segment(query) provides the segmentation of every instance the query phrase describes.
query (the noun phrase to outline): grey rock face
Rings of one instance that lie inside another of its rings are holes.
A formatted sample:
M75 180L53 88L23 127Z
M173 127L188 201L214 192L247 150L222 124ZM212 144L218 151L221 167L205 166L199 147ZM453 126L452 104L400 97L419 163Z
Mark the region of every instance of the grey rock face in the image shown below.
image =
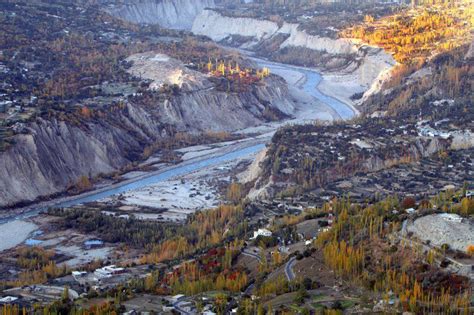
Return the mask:
M264 115L265 107L288 114L293 110L293 105L283 78L269 77L261 84L239 94L222 92L216 90L196 91L185 93L153 106L143 106L129 103L123 112L113 114L105 119L97 118L78 126L64 121L39 119L28 125L28 134L15 135L16 144L5 152L0 153L0 208L24 201L32 201L41 196L47 196L64 191L70 185L76 183L81 176L93 176L103 173L111 173L140 158L145 146L166 137L173 131L182 131L196 133L210 130L217 131L234 131L242 128L259 125L265 120Z
M216 6L214 0L135 0L122 5L109 5L106 10L112 15L134 23L149 24L158 24L162 27L176 29L183 29L190 30L196 16L206 8L212 8Z

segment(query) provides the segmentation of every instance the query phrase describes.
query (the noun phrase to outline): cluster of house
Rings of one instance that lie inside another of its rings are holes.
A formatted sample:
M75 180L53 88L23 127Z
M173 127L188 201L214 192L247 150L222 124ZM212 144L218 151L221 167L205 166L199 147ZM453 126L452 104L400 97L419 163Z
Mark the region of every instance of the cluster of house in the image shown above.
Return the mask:
M109 279L122 274L126 273L126 269L114 265L110 265L100 268L96 269L93 273L89 273L84 271L73 271L72 276L76 282L77 282L81 285L84 285L96 283L101 283L102 280Z
M17 99L13 101L10 98L7 94L0 94L0 114L6 114L11 116L12 115L24 112L28 109L25 108L25 104L27 104L27 106L33 106L36 104L37 98L38 97L32 96L29 98Z
M6 100L2 100L4 101L0 101L0 113L6 113L8 109L9 109L13 102L8 100L8 101Z
M461 217L457 216L458 215L446 214L440 215L445 219L449 221L455 221L460 220ZM464 197L469 198L467 199L472 199L474 195L474 190L466 190ZM406 214L414 214L418 212L415 208L410 207L410 208L405 209ZM443 191L450 190L454 190L456 186L452 185L447 185L449 186L444 187ZM398 210L393 210L392 213L394 214L398 214Z
M59 299L63 296L64 292L64 287L60 286L46 285L32 285L28 286L17 287L13 288L4 290L3 293L7 295L0 298L0 305L10 305L14 304L20 306L30 306L38 302L43 303L50 303L55 301ZM68 289L69 298L73 299L77 299L79 295L74 289Z
M163 312L177 312L181 314L198 314L198 310L196 308L195 303L186 296L182 294L177 295L164 298L169 302L169 306L163 306ZM208 297L202 297L202 302L205 304L202 309L201 314L206 315L216 315L216 313L212 311L213 306L209 301Z
M416 126L418 131L418 135L424 137L426 137L448 139L452 136L451 132L444 131L438 130L432 127L429 120L421 120L417 122ZM449 121L448 119L442 121L435 123L434 122L435 126L437 126L442 123Z
M433 138L435 137L439 137L443 139L447 139L452 135L448 132L445 132L437 130L429 126L423 126L418 128L419 134L421 136L425 137L429 137Z
M255 239L260 236L265 237L270 237L272 236L272 232L267 229L263 228L259 228L256 232L255 230L254 233L253 237L251 237L251 239Z
M8 305L13 303L19 299L18 297L10 296L7 296L0 298L0 305Z
M180 294L164 298L169 302L169 306L163 306L163 312L177 312L180 314L192 314L213 315L217 315L217 313L213 311L214 307L212 303L211 304L211 299L205 296L199 298L203 305L201 311L198 311L193 300L185 295ZM231 309L229 311L230 314L237 314L239 308L235 307ZM130 312L126 314L131 314Z
M95 270L94 273L98 278L109 278L113 276L114 275L122 274L126 271L125 270L124 268L116 267L115 265L111 265L109 266L103 267Z

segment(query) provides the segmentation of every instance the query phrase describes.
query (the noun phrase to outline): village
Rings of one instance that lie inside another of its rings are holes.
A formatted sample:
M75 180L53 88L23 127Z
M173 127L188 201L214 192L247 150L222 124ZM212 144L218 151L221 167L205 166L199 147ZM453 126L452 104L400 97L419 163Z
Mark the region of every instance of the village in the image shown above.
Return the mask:
M424 115L410 120L382 118L367 125L363 120L343 127L311 125L289 127L278 132L272 142L278 150L275 161L267 160L262 163L262 173L271 172L274 198L247 202L242 210L242 228L236 228L238 242L232 237L227 240L227 245L198 249L197 254L153 263L154 256L143 255L145 249L133 245L125 238L117 236L111 229L115 224L157 231L159 237L187 225L200 210L176 221L164 219L164 209L120 203L125 198L45 213L33 221L41 233L34 233L19 248L3 253L0 262L4 283L10 283L2 293L0 303L30 306L38 303L49 304L62 297L66 287L68 296L78 305L86 306L95 301L109 301L110 291L125 295L119 304L122 312L176 312L182 314L200 314L235 313L243 303L261 301L263 291L273 281L292 297L288 300L275 297L265 304L276 308L291 304L303 285L314 299L303 298L303 305L331 308L338 301L348 308L387 309L399 306L400 300L394 295L389 303L370 293L369 303L343 298L356 288L346 286L332 274L315 248L319 238L337 228L339 202L346 200L354 206L383 202L385 198L405 198L392 203L386 219L400 223L400 230L389 235L388 241L391 246L405 246L421 255L428 255L439 281L444 281L443 271L469 279L472 287L474 261L468 246L473 243L472 219L469 215L474 194L472 149L465 149L463 144L471 139L472 121L462 108L446 100L421 111ZM20 257L39 257L44 254L54 261L53 272L42 285L15 286L13 280L24 272L18 264ZM249 164L224 166L226 182L207 183L224 195L223 185L241 188L230 181ZM341 177L311 178L311 171L315 166L308 158L319 156L318 168L341 172ZM196 197L205 191L198 177L189 193ZM345 168L344 164L362 157L366 163L353 164L374 169ZM220 281L217 287L205 281L216 276ZM109 222L101 229L89 223L104 221ZM185 286L200 282L208 290ZM441 153L423 155L430 146ZM442 115L447 108L453 116L449 121ZM298 176L300 164L304 166L306 177ZM222 72L214 69L210 75L221 76ZM438 242L435 235L444 235L443 240ZM318 188L319 181L324 181L324 188ZM235 196L228 189L227 198ZM302 141L293 141L296 134ZM157 213L155 220L148 219ZM318 278L322 281L305 280Z
M128 9L136 19L134 7L106 1L73 2L55 0L27 2L13 1L2 4L0 46L0 149L4 163L0 239L0 307L4 315L33 314L327 314L469 314L474 312L474 119L471 85L472 73L467 44L470 8L461 3L446 4L446 16L439 5L409 9L399 3L337 3L313 6L313 1L247 1L236 6L220 0L216 9L197 8L225 25L232 16L245 32L249 25L268 25L274 34L250 30L250 36L215 32L191 33L189 29L170 30L153 23L136 24L126 18L109 15L113 8ZM355 81L374 75L377 67L388 67L356 94L350 84L336 85L343 93L323 93L329 77L357 73ZM275 62L301 67L312 67L316 82L304 74L270 67ZM323 100L332 97L351 113L347 118ZM306 84L323 97L298 97ZM297 45L310 36L318 49ZM319 121L304 117L327 105L327 112L317 112ZM365 63L380 54L387 57L374 65ZM150 3L140 0L129 5L146 6ZM201 20L197 29L208 25ZM193 0L189 7L203 3ZM240 55L249 46L254 50Z
M157 273L165 277L179 274L181 269L201 259L199 258L184 261L175 265L164 264L142 265L123 267L119 267L115 265L107 265L91 271L73 270L67 275L49 280L47 284L41 285L32 285L9 289L4 291L0 300L0 304L13 304L29 307L36 303L46 304L51 303L63 296L66 287L71 300L90 298L95 295L103 295L118 287L122 287L128 282L149 277ZM236 260L248 258L259 261L262 255L268 255L269 261L273 255L281 255L285 257L305 250L317 236L318 230L327 231L332 223L331 214L327 219L323 218L313 221L296 234L292 235L275 234L266 228L257 228L248 239L247 243ZM197 313L195 305L199 302L196 298L183 295L150 298L156 302L147 304L147 311L165 312L174 310L184 314L192 314ZM108 245L99 240L89 240L83 244L85 251L94 251ZM203 301L209 301L209 305L204 305L204 314L216 314L211 310L214 309L212 302L214 298L212 293L208 295L202 295L197 298ZM36 237L36 242L30 241L28 246L48 246L41 244L49 241L41 241L46 235ZM268 242L273 245L261 253L260 247L253 245L263 241ZM141 308L131 309L126 305L133 305L133 300L125 303L128 312L139 312ZM236 295L236 300L228 305L234 305L236 310L241 297ZM220 258L221 253L211 250L204 255L215 255ZM117 263L124 264L124 256ZM140 299L141 294L137 294L136 299ZM318 222L322 227L318 227Z
M396 117L364 119L352 124L335 124L331 126L318 125L294 126L281 130L275 135L268 159L263 162L263 176L272 180L271 186L265 189L275 197L280 198L297 196L300 201L310 201L320 205L334 197L348 197L357 202L362 202L377 195L381 197L397 193L414 196L432 195L440 191L460 188L466 183L472 183L473 179L472 141L473 137L472 111L465 111L464 105L442 100L433 106L423 106L414 118L410 112L402 112ZM254 189L258 189L267 182L261 180ZM446 118L448 110L452 117ZM436 180L428 180L436 176Z
M13 304L28 307L38 303L46 305L62 298L66 294L70 300L80 304L102 299L118 289L129 292L126 299L120 303L122 312L129 314L139 314L145 312L192 314L217 314L216 301L221 298L219 291L198 294L150 295L138 283L142 281L146 284L153 279L163 279L160 290L167 293L174 278L182 276L195 268L207 274L227 258L227 248L218 248L205 251L191 259L177 260L173 262L153 264L145 264L134 258L140 251L127 251L112 259L111 252L101 262L93 260L81 262L77 269L67 268L67 274L49 279L46 283L39 285L30 285L3 290L0 300L0 304ZM254 230L248 233L246 241L232 251L231 265L234 271L248 273L244 286L234 293L230 292L226 294L225 313L236 313L245 299L259 300L254 281L250 280L263 270L267 270L263 279L257 281L265 281L281 278L289 282L295 282L314 277L312 270L320 275L321 269L312 269L319 264L313 255L313 247L319 235L330 232L337 219L332 209L339 206L331 201L325 206L327 212L314 215L307 210L311 203L289 207L284 200L277 200L272 203L250 204L248 211L252 219L249 224ZM441 247L449 250L437 258L438 264L457 274L474 279L474 258L466 253L465 245L474 242L473 224L472 219L465 219L455 214L442 214L440 206L434 205L432 210L424 208L423 204L405 199L400 208L394 208L391 214L404 224L400 234L393 234L393 243L406 242L412 246L422 245L427 253L435 250L438 254ZM326 295L342 298L340 290L352 290L337 286L337 279L333 288L321 283L310 285L312 295L322 291ZM434 233L445 235L442 243L430 240L424 220L438 215L441 219L432 219L438 224ZM90 238L82 244L84 252L99 250L110 245L97 238ZM48 248L48 236L42 233L22 246L38 246ZM452 195L453 200L458 201L462 198L473 199L474 189L468 189L463 192L464 196ZM460 224L464 224L465 231L460 231ZM278 306L280 302L276 300L274 306ZM329 306L332 302L322 303ZM85 263L86 269L80 268ZM378 301L373 302L382 307Z

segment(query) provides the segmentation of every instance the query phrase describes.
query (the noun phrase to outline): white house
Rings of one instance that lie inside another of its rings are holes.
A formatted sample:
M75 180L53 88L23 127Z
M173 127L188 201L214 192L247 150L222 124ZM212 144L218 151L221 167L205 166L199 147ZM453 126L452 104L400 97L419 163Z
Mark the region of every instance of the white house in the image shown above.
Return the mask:
M87 274L87 272L83 271L72 271L72 275L75 280L78 281L79 281L78 279L85 277Z
M405 210L407 212L405 213L412 214L416 212L417 211L413 208L409 208Z
M447 213L443 213L439 215L442 218L447 221L453 222L460 223L463 221L463 218L460 216L456 214Z
M123 268L118 268L114 265L109 265L111 266L106 266L102 268L96 269L94 273L98 278L109 278L113 276L114 275L123 273L126 270Z
M0 298L0 303L5 304L11 303L19 299L17 297L9 296L5 296L7 297Z
M255 239L259 236L269 237L272 236L272 232L267 229L263 228L264 229L259 229L256 231L254 231L254 236L250 239Z
M176 303L184 300L186 296L182 294L178 294L178 295L173 296L168 299L171 303L175 304Z

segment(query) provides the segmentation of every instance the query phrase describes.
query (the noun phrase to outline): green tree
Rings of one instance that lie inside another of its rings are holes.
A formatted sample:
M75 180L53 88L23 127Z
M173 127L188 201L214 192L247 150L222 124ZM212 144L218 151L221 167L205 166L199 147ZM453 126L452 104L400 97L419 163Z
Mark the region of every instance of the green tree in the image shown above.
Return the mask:
M298 304L303 304L304 302L309 296L308 292L304 288L300 288L297 292L296 296L295 297L294 302Z
M65 286L62 294L62 301L69 301L69 290L68 286Z

